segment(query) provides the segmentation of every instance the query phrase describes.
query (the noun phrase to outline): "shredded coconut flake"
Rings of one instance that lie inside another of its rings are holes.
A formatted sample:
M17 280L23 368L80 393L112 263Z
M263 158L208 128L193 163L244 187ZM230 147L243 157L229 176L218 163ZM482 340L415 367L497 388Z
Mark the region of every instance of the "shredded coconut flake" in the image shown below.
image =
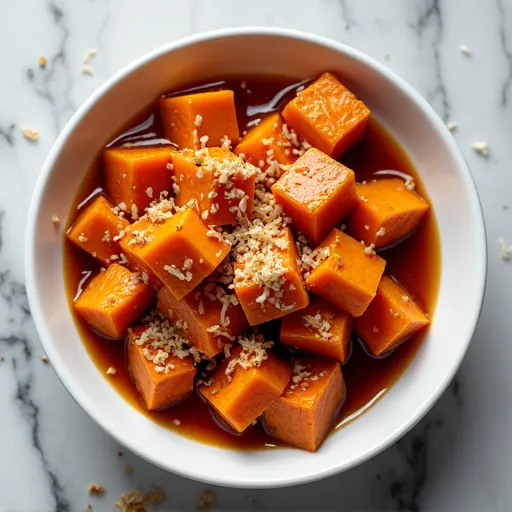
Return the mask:
M91 76L93 75L93 70L91 66L86 64L85 64L81 66L80 71L83 75L84 74Z
M90 64L90 63L94 58L97 54L97 50L95 49L90 49L92 50L88 50L84 58L84 64Z
M465 56L469 57L471 54L470 50L467 44L460 44L459 47L460 52Z
M296 389L300 386L301 389L304 390L309 386L309 380L313 380L313 377L317 377L314 380L318 380L318 376L313 376L312 377L312 372L308 371L308 368L300 363L299 361L294 361L293 371L292 376L291 383L287 392L287 394L290 394Z
M364 252L366 255L370 255L372 256L376 254L375 249L374 251L375 245L376 244L372 243L370 245L365 247ZM364 246L364 243L363 244Z
M267 349L269 349L273 346L272 342L264 340L263 336L259 335L248 337L243 336L239 337L238 342L242 346L242 350L238 356L229 361L225 371L229 382L231 379L231 375L235 370L237 365L243 369L247 369L261 366L262 362L268 358Z
M39 137L39 131L26 126L21 126L21 131L24 137L29 140L32 141L36 141Z
M412 191L414 190L416 185L413 177L408 177L405 182L404 185L407 190Z
M482 156L486 157L490 154L489 153L488 143L484 141L477 141L473 143L472 142L471 147L474 151Z
M177 269L175 265L165 265L164 268L165 271L182 281L186 281L190 282L192 279L193 275L188 271L184 274L178 269Z
M510 261L512 258L512 246L508 245L504 239L499 237L498 241L500 252L501 258L505 261Z
M315 315L304 315L302 318L302 323L311 330L315 332L315 336L328 340L335 336L329 332L332 326L332 324L319 313Z
M453 133L453 132L457 131L457 130L459 126L457 122L450 121L452 122L447 122L446 125L449 131Z
M153 363L157 372L166 374L170 372L174 369L174 365L168 362L169 356L174 356L183 359L187 357L192 357L197 364L202 359L195 348L190 346L188 341L180 332L177 326L172 326L168 320L160 314L156 312L147 324L147 328L138 336L134 338L134 342L138 345L142 347L142 351L145 358Z
M300 259L300 265L304 279L307 279L313 270L323 261L330 257L330 249L327 247L318 247L314 250L310 248L307 240L303 235L299 235L296 243L298 252ZM341 267L342 261L340 265Z

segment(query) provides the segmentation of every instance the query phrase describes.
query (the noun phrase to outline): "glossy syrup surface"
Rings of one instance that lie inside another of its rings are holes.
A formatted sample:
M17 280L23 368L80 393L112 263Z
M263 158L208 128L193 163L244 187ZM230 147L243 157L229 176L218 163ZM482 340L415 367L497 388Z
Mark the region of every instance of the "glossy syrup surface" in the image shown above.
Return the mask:
M87 350L98 369L121 396L140 412L158 423L200 442L240 450L269 449L284 445L266 434L260 424L250 427L242 436L235 436L222 429L214 422L207 407L194 391L183 403L159 412L147 412L131 379L125 360L125 344L123 340L106 339L94 332L75 314L72 304L80 283L88 272L96 273L101 266L90 256L65 239L64 246L65 278L70 309ZM336 421L334 431L364 412L394 384L407 367L421 345L426 333L422 331L405 342L384 359L375 359L368 356L355 338L352 342L352 355L342 369L345 383L346 400ZM395 247L380 253L387 261L386 272L392 275L416 297L430 316L434 314L440 278L440 244L434 213L431 208L426 219L416 233ZM191 92L220 89L234 89L240 132L257 123L265 114L280 110L295 94L296 88L306 83L284 78L254 76L224 81L220 80L189 88ZM414 177L417 192L428 201L428 197L416 170L400 146L384 128L372 119L365 138L340 158L341 162L355 171L357 182L383 176L379 171L392 169ZM109 146L166 144L157 109L140 114L118 133L113 135ZM75 203L77 208L93 191L100 192L102 185L102 170L100 163L89 171L77 195ZM278 340L279 322L273 322L268 330L274 341ZM113 377L104 374L111 365L118 371ZM179 420L180 426L172 424L175 419Z

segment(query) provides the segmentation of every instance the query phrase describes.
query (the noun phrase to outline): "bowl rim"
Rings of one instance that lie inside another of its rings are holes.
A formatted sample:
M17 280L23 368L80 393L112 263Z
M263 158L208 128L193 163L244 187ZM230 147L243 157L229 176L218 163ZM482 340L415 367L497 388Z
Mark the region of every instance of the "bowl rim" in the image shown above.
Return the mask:
M481 313L485 291L487 271L487 243L483 212L474 179L458 146L442 120L424 98L408 83L374 58L346 44L321 36L303 31L276 27L242 27L221 29L203 32L162 45L136 59L118 71L93 92L71 117L55 141L44 163L36 181L29 206L25 236L25 283L29 306L38 336L57 376L75 402L106 432L119 443L145 460L177 475L221 486L251 488L276 488L312 482L346 471L374 457L399 439L418 423L437 401L453 379L468 349ZM208 478L180 468L179 460L170 462L165 466L155 461L152 454L129 440L123 433L122 429L112 430L103 419L101 411L86 399L87 394L76 387L72 376L63 362L59 360L49 327L42 311L36 285L36 252L35 235L39 211L54 164L69 137L85 114L94 107L95 103L116 84L152 60L181 48L216 39L235 38L246 36L274 36L316 44L346 55L383 75L406 94L421 109L422 113L442 136L456 164L457 170L465 185L465 191L476 221L474 238L482 240L481 249L476 257L480 263L478 275L472 276L480 303L476 309L478 313L468 320L471 333L450 370L432 393L429 400L416 409L407 422L379 442L348 462L342 462L331 467L301 476L273 478L263 481L239 480L215 474Z

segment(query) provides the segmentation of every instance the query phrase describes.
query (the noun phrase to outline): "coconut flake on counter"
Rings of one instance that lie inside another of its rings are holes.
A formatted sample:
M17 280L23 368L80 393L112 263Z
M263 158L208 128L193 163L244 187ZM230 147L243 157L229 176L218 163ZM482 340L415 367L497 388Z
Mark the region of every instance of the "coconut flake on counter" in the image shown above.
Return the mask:
M484 141L477 141L471 144L471 148L478 154L482 156L487 157L489 154L489 150L488 143Z
M38 140L40 132L39 131L32 128L25 126L21 126L21 131L23 135L27 140L34 141Z

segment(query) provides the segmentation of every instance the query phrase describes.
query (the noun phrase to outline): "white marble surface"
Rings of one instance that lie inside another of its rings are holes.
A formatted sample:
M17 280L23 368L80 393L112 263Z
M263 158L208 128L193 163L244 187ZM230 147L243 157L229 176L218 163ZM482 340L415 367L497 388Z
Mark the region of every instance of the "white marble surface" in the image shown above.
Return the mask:
M461 127L454 135L470 165L480 193L488 229L489 253L488 287L482 315L473 343L454 383L425 419L398 443L373 460L349 472L318 483L283 490L257 491L215 489L218 510L304 510L503 511L511 509L512 437L512 317L509 313L512 284L512 262L501 261L496 238L502 236L512 243L512 213L501 206L512 201L512 0L252 0L157 0L146 2L131 0L24 0L2 3L0 10L0 52L2 64L0 106L0 355L5 358L0 364L0 511L82 510L88 502L97 510L113 510L112 502L123 492L136 488L145 490L155 483L164 489L167 497L160 510L194 510L203 485L168 474L128 453L118 458L118 446L76 406L50 367L39 360L43 353L30 319L23 283L23 233L31 190L44 159L56 137L72 113L97 86L128 62L160 44L200 31L229 26L254 25L282 26L311 31L351 44L385 63L419 90L445 120L457 121ZM99 51L93 65L94 77L79 73L86 52L93 47ZM491 151L487 159L474 153L469 146L474 140L487 140ZM42 135L35 144L24 139L19 128L24 125L39 129ZM108 492L101 498L88 497L87 488L92 480L105 486ZM36 63L39 55L48 56L48 67L41 71ZM461 43L468 44L472 56L465 56L458 50ZM133 466L133 474L122 473L124 464Z

